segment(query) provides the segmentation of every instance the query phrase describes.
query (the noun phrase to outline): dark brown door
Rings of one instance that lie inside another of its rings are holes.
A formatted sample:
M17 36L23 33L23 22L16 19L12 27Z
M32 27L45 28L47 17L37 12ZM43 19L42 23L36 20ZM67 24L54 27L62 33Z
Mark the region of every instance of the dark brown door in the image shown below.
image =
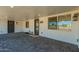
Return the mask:
M8 21L8 33L13 33L14 31L14 21Z
M34 29L35 35L39 35L39 19L35 19L34 24Z

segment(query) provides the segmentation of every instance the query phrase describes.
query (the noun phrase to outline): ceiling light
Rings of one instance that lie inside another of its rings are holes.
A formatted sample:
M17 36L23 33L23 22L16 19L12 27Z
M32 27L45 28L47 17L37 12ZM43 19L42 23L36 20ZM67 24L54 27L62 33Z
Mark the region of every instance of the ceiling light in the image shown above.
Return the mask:
M15 6L10 6L12 8Z

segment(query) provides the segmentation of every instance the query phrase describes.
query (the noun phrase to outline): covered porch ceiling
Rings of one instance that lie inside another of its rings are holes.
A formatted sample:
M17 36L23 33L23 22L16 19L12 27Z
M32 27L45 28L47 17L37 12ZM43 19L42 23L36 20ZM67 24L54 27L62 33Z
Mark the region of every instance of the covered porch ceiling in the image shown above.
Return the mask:
M0 6L0 15L5 16L3 15L10 17L12 17L17 20L25 19L28 20L26 19L31 19L39 16L42 17L43 16L47 16L55 14L64 12L74 10L78 8L79 8L78 6L15 6L12 8L9 6Z

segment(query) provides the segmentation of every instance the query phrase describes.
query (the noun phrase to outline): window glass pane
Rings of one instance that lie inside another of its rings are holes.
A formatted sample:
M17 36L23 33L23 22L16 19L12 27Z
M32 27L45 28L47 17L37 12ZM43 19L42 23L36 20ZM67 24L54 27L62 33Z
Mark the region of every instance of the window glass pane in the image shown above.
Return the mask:
M71 19L71 15L62 15L64 16L59 16L58 19L58 23L57 21L58 27L60 30L66 30L70 31L71 29L71 23L72 23Z
M79 21L78 19L79 15L79 13L75 13L77 14L74 14L73 19L73 21Z
M51 17L49 18L48 19L48 29L57 29L57 17Z
M29 22L26 22L26 28L29 28Z

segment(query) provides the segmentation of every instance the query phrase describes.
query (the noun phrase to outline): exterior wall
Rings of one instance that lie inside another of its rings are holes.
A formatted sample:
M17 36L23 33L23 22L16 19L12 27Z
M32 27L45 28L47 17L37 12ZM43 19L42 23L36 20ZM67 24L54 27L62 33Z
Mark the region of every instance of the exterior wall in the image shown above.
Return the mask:
M49 30L48 27L48 17L46 16L47 17L42 17L38 19L41 21L43 21L43 23L40 23L39 26L39 35L45 37L58 40L61 41L67 42L70 43L78 45L76 44L78 44L77 39L78 39L78 35L76 34L79 34L78 31L78 27L76 26L78 26L77 22L72 22L72 31L68 32L63 30ZM34 33L34 19L30 20L29 21L29 28L24 28L24 32L29 32L29 31Z
M3 17L3 19L1 16L0 21L0 34L7 34L8 32L8 27L7 24L8 26L8 22L7 18ZM21 21L17 21L15 21L15 26L14 32L23 32L22 23ZM17 22L19 23L16 24L16 22Z
M23 28L24 24L23 21L15 21L15 32L23 32Z
M30 20L29 21L29 31L34 34L34 19Z
M79 20L78 22L74 22L74 27L73 25L74 29L73 27L74 32L74 36L75 36L76 43L78 46L79 49Z
M30 32L34 34L34 19L28 19L30 20L26 20L29 21L29 28L26 28L26 22L27 21L21 21L23 22L22 25L22 31L25 32Z
M29 32L29 28L26 28L26 21L23 21L23 32Z
M73 28L75 27L72 27L72 31L68 32L64 30L49 30L48 27L48 18L46 17L44 17L39 19L41 20L45 23L41 24L40 25L40 31L39 35L42 36L54 39L61 41L67 42L75 44L77 43L76 39L74 35L75 32ZM74 24L73 24L74 26L76 25Z
M71 22L73 20L72 16L74 15L72 14L79 13L79 10L74 10L76 11L72 11L58 14L54 15L53 15L42 17L39 18L39 21L43 21L43 23L39 23L39 35L45 37L58 40L61 41L70 43L75 44L79 46L79 40L78 42L79 38L79 26L78 28L79 22L78 21L76 22L72 22L72 30L71 31L59 30L49 30L48 27L48 17L56 16L68 14L71 14ZM33 32L34 34L34 19L27 20L29 21L29 28L26 28L25 25L25 21L24 21L23 25L24 23L23 28L23 32Z
M43 23L40 23L40 31L39 35L42 36L54 39L61 41L62 41L74 44L79 45L79 40L78 42L79 38L79 25L78 27L79 23L78 21L76 22L72 22L72 31L68 32L64 30L49 30L48 27L48 17L57 16L61 15L70 14L73 16L73 14L78 12L79 14L79 10L76 11L68 12L54 15L50 16L42 17L38 19L41 21L43 21ZM72 18L71 18L72 20L74 19Z
M42 36L47 37L48 33L48 18L47 17L46 17L39 18L39 21L43 21L43 23L39 23L39 35Z
M43 23L39 23L39 35L42 36L49 38L56 39L57 40L66 42L78 45L79 47L79 22L72 22L72 31L68 32L63 30L64 31L60 30L49 30L48 27L48 17L57 16L67 14L71 14L73 16L74 13L79 13L79 10L74 10L76 11L72 11L58 14L54 15L47 16L41 17L39 18L39 22L42 21L43 21ZM23 20L19 21L15 21L15 32L31 32L32 34L32 31L34 35L34 19L31 19L27 20L28 22L29 20L29 28L26 28L26 24L26 20L25 20L21 21ZM7 32L7 20L8 22L7 17L0 17L0 34L6 34ZM73 18L72 19L73 21Z
M15 29L14 27L14 32L33 32L34 34L34 20L29 20L29 28L26 28L26 20L15 20L15 25L14 23ZM0 34L7 34L8 32L8 27L7 26L8 22L8 18L4 16L2 17L0 17ZM10 19L10 21L11 21L11 20Z
M6 16L2 17L4 16L0 16L0 34L6 34L7 32L7 17Z

